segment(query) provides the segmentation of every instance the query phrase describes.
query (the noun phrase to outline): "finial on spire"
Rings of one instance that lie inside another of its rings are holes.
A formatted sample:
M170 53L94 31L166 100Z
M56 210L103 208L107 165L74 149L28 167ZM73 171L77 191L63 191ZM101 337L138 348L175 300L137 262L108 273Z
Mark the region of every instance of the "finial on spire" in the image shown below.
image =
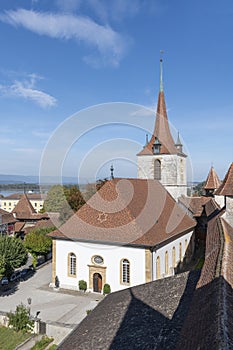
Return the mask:
M112 164L110 168L111 175L111 179L114 179L114 168Z
M160 92L164 91L163 90L163 76L162 63L163 61L162 56L164 52L163 50L160 50Z
M180 139L180 134L178 130L177 141L175 145L177 149L180 153L183 153L183 146Z
M146 134L146 141L145 146L149 143L148 136L148 134Z

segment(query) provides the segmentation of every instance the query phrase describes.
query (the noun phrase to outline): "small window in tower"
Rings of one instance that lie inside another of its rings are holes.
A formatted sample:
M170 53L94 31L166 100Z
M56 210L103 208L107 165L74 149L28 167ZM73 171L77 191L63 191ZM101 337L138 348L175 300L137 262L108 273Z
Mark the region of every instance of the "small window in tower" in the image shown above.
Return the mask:
M154 162L154 179L159 180L161 180L161 164L160 160L156 159Z

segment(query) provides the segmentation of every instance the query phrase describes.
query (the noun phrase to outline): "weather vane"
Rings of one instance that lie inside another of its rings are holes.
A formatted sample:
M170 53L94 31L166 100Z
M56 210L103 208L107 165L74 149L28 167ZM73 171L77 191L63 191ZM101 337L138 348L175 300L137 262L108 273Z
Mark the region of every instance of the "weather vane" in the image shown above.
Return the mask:
M160 61L162 61L162 59L164 52L163 50L160 50Z

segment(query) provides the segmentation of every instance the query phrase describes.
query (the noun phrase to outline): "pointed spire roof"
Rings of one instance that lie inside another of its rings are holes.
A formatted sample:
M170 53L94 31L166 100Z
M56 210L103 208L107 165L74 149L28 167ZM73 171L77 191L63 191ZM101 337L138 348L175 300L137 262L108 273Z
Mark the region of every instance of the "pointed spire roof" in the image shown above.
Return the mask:
M232 162L225 177L222 183L215 193L217 195L229 196L233 196L233 164Z
M180 138L180 134L178 131L177 141L176 142L176 146L182 146L182 144Z
M212 165L208 175L204 188L206 190L214 190L218 189L221 184L221 182L213 166Z
M172 136L170 130L169 125L166 108L164 93L163 87L162 66L162 57L160 60L160 89L158 99L156 117L155 125L153 133L151 138L147 145L143 149L138 155L153 155L153 145L157 139L161 143L160 154L180 154L179 150L176 147Z
M30 201L25 193L21 196L21 197L14 209L12 211L13 215L14 213L17 219L40 219L43 217L47 217L47 214L38 214L35 210Z

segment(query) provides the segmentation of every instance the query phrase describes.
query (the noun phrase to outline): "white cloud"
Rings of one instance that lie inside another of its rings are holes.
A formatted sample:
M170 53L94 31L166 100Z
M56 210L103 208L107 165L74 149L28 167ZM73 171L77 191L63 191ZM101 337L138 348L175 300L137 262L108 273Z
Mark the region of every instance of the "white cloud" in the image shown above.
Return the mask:
M90 18L83 16L77 16L70 14L58 14L43 12L38 12L31 10L19 9L15 11L7 11L3 14L0 14L0 20L13 26L21 26L31 31L40 35L45 35L53 38L66 39L66 40L73 39L84 42L89 45L93 46L104 58L109 63L113 65L118 64L126 49L126 39L107 25L101 25L97 23Z
M35 89L35 85L38 79L42 79L43 78L35 74L31 74L29 75L28 75L27 79L23 81L16 80L10 85L0 85L0 92L2 95L9 96L21 97L25 99L30 100L34 102L38 105L43 108L50 107L52 107L56 105L57 101L54 97L44 92L37 89Z

